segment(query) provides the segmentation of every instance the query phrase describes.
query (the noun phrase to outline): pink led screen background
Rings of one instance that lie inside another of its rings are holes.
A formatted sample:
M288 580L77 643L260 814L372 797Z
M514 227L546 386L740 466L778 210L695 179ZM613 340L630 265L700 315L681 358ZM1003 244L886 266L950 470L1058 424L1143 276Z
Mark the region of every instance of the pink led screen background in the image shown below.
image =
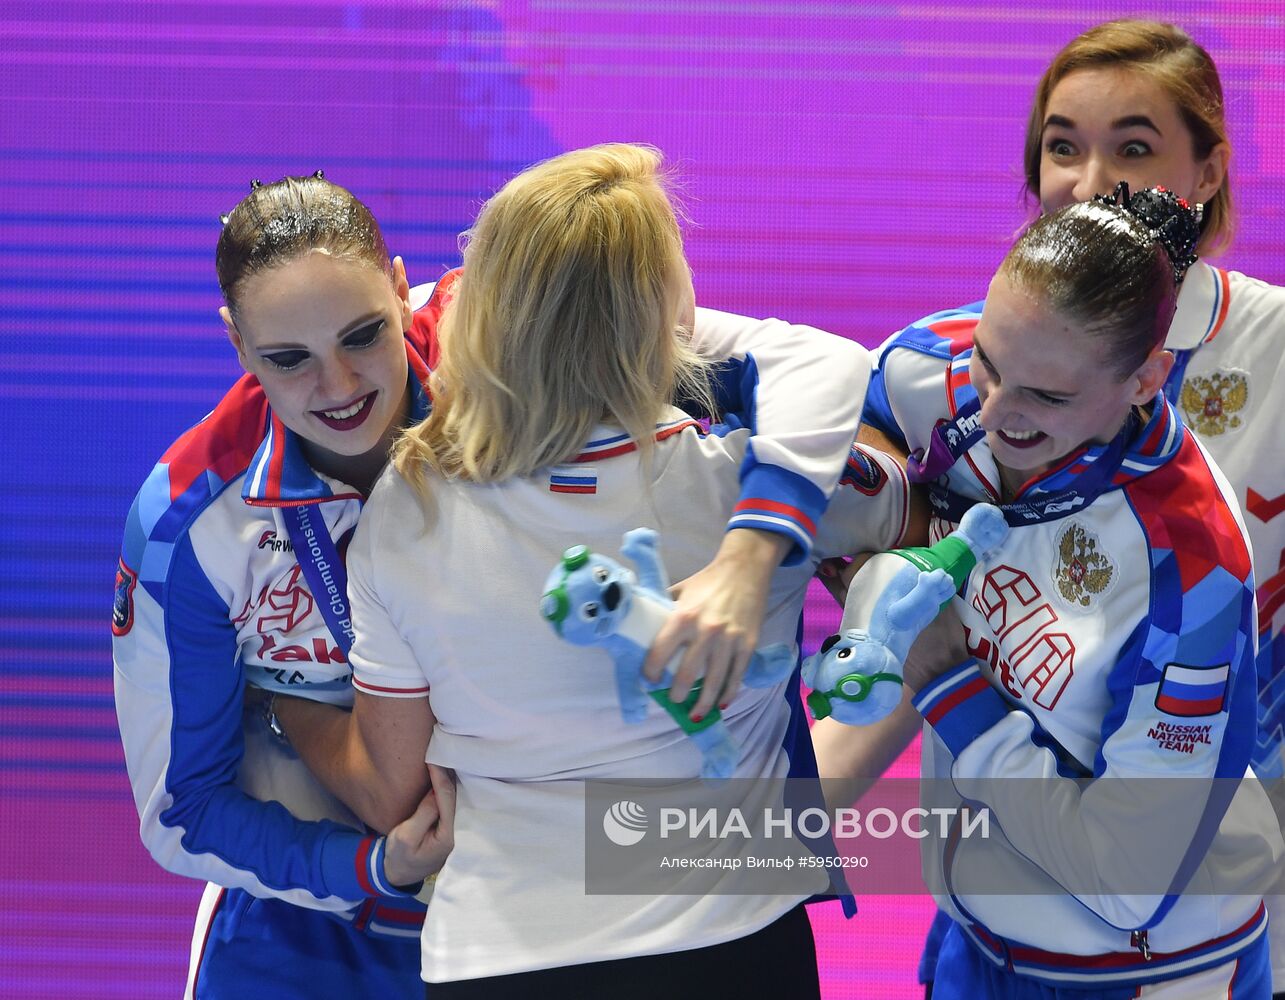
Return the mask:
M114 721L107 622L120 528L136 487L170 439L208 410L238 371L217 321L212 256L219 216L240 198L250 180L323 169L367 199L416 280L430 280L457 261L457 237L482 199L521 166L562 149L620 138L655 143L681 171L690 217L689 250L701 301L722 308L807 322L871 344L923 313L980 298L1008 240L1026 215L1020 196L1021 133L1033 83L1052 52L1086 25L1119 14L1159 16L1185 24L1218 60L1228 93L1241 230L1225 263L1276 283L1285 282L1285 65L1285 20L1276 1L1034 5L661 2L346 3L330 0L8 3L0 7L0 384L8 481L0 505L0 638L0 997L173 997L180 991L198 885L164 874L140 848ZM862 897L860 916L847 923L825 907L814 913L827 998L915 997L914 968L931 904L923 897ZM819 600L808 614L811 643L836 616ZM897 773L914 774L912 753Z

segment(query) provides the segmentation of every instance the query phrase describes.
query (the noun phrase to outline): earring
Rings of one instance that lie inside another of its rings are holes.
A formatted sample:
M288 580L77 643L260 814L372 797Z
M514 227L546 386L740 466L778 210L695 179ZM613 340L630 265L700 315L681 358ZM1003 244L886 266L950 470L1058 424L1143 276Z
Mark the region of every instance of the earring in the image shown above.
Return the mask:
M1203 222L1204 212L1205 207L1203 203L1197 203L1192 207L1195 214L1197 223L1199 224Z

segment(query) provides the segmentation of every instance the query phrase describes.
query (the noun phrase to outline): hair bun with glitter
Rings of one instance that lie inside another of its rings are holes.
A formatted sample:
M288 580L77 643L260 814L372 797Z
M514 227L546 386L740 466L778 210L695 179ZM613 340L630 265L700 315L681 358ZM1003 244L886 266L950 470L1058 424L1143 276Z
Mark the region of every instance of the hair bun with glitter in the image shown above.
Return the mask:
M1181 282L1186 272L1197 260L1195 249L1201 234L1199 215L1186 201L1164 187L1146 188L1131 195L1127 183L1121 181L1111 196L1098 196L1093 200L1119 206L1147 226L1153 239L1161 243L1174 269L1175 282Z

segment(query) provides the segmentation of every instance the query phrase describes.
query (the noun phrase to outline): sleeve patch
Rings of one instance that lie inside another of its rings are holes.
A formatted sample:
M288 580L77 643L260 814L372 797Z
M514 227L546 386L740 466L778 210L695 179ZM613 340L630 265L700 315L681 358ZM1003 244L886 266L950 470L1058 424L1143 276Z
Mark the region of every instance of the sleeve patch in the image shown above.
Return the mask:
M1224 708L1230 676L1230 664L1200 668L1171 663L1165 667L1154 704L1158 710L1169 715L1187 718L1204 717L1217 714Z
M115 583L112 618L112 631L115 636L122 637L131 631L134 620L134 592L138 579L137 573L125 564L123 558L119 560Z
M851 449L842 475L839 481L840 485L847 485L867 496L873 496L878 494L887 481L887 475L880 465L858 445L854 444Z

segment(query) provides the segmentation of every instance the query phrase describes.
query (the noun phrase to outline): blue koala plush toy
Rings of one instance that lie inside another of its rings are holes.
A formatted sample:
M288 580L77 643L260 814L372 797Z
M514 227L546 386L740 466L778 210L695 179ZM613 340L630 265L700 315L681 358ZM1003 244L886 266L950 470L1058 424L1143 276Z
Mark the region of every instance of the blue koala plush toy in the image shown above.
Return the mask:
M639 723L647 716L649 700L663 708L701 750L702 758L701 776L707 779L729 778L739 761L737 748L717 707L697 723L688 718L702 687L698 681L682 704L674 702L667 693L673 678L668 668L659 682L648 682L641 669L654 638L675 607L668 594L668 580L657 549L657 532L641 527L624 534L621 553L635 563L637 574L611 558L592 552L583 545L566 549L560 564L549 573L541 603L541 612L560 637L576 645L603 647L612 657L620 706L625 722ZM754 653L743 681L749 687L768 687L786 680L796 661L792 646L778 643Z
M998 507L979 503L965 513L958 528L930 548L899 549L875 555L855 574L848 591L841 632L826 639L817 653L804 660L802 678L813 691L806 701L816 719L832 716L844 724L861 725L876 722L891 713L901 700L904 661L913 642L964 583L978 560L988 556L1007 538L1008 526Z

